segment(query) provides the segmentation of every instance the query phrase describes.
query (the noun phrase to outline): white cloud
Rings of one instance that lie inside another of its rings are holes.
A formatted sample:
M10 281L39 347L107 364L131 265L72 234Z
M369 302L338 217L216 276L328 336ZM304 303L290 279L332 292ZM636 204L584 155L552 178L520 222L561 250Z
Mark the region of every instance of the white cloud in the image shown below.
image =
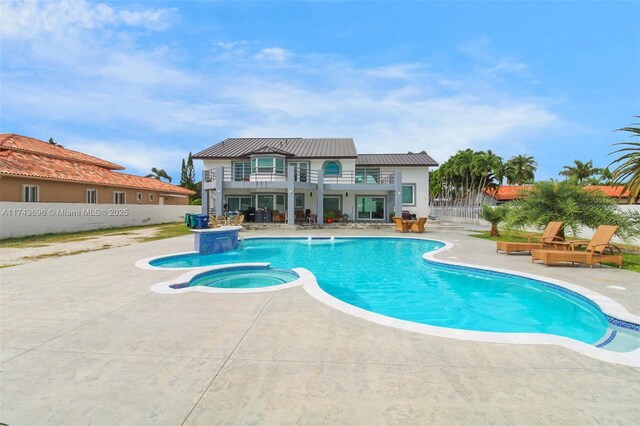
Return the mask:
M281 47L258 48L249 40L215 42L213 59L223 62L209 67L212 57L185 60L175 49L160 45L144 49L138 41L139 33L128 31L127 26L159 29L168 22L169 9L131 11L102 4L65 1L57 3L62 10L52 10L48 3L2 3L3 35L15 44L24 43L31 49L3 49L3 113L17 122L51 123L50 128L78 128L88 136L69 134L63 145L124 165L134 171L144 172L153 167L175 169L187 151L194 151L217 142L217 137L249 136L354 137L360 153L401 152L426 150L440 162L460 149L514 148L526 142L526 136L556 124L559 119L548 109L546 100L512 96L508 90L478 85L476 71L451 73L435 70L432 63L391 63L365 67L356 65L350 59L328 54L297 53ZM477 48L475 61L490 73L517 72L526 69L526 64L500 59ZM40 25L31 36L27 29Z
M277 47L273 47L271 48L265 48L260 50L256 55L256 59L264 61L269 61L282 62L286 60L292 56L291 52L285 49Z
M15 39L32 39L42 36L54 36L84 30L92 30L108 26L126 25L155 30L165 29L171 21L171 16L175 11L171 9L148 9L136 11L113 8L103 3L93 4L83 0L42 1L36 0L26 0L24 1L4 1L0 3L0 33L4 37Z

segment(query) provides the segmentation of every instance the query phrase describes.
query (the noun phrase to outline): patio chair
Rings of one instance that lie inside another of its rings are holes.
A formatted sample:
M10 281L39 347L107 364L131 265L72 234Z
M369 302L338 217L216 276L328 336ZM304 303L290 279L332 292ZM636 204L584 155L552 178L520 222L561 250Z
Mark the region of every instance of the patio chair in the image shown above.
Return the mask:
M535 249L553 248L556 249L565 249L569 247L564 244L564 239L558 235L565 222L553 221L549 222L539 242L534 242L532 239L536 237L535 235L527 235L528 242L518 242L498 241L496 245L496 252L501 251L507 254L514 252L530 252Z
M616 246L609 243L611 239L617 230L619 226L609 225L600 225L590 241L572 241L568 243L570 249L565 251L555 250L544 250L540 249L532 250L532 263L536 260L541 260L546 267L550 263L571 262L572 264L579 263L589 265L590 269L595 263L609 262L617 264L621 270L623 259L622 251ZM576 251L576 247L586 246L586 251Z
M396 226L395 231L398 232L405 233L409 231L409 222L406 221L401 218L403 217L394 217L393 219Z
M419 233L423 233L425 232L425 228L424 226L427 219L426 217L421 217L416 221L411 221L410 226L411 231L414 232Z
M210 215L209 220L209 227L212 228L217 228L221 226L220 224L214 215Z
M317 223L317 214L309 214L307 218L307 223Z
M242 214L238 216L236 223L236 225L240 225L244 222L245 216L246 215Z

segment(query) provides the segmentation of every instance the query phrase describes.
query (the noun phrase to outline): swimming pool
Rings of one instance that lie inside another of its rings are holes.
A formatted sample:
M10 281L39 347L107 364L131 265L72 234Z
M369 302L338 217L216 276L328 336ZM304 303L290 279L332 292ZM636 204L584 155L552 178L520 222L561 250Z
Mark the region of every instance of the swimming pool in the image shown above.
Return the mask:
M592 345L600 345L612 335L612 323L594 302L562 287L538 280L505 273L465 267L457 267L423 260L423 254L443 247L445 243L421 239L391 238L285 239L257 238L245 240L238 250L213 255L185 254L152 260L148 263L153 267L172 268L185 268L253 262L268 262L272 267L287 269L293 267L306 268L314 274L320 289L341 302L384 317L430 326L479 332L506 333L531 333L561 336Z

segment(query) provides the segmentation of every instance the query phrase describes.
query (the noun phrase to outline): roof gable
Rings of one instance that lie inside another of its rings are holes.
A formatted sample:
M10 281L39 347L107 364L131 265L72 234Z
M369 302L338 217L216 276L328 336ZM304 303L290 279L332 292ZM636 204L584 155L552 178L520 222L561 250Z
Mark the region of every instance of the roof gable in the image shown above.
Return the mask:
M245 153L241 156L246 157L247 157L251 155L262 154L274 154L286 156L293 156L293 154L287 151L286 151L269 146L265 146L258 149Z

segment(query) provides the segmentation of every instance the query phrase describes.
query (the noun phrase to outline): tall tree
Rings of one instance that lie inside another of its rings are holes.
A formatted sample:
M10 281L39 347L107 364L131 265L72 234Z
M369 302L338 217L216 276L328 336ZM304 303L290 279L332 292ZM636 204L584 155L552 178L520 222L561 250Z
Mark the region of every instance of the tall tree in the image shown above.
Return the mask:
M152 167L151 172L150 174L146 175L146 177L160 180L164 179L171 183L172 179L167 173L164 169L158 169L154 167Z
M193 189L193 188L195 184L195 170L193 161L192 154L190 151L189 153L186 165L186 172L187 180L189 185L189 189Z
M533 182L537 168L537 163L532 156L524 155L516 155L506 162L507 169L508 167L507 180L508 184L513 184L520 185Z
M587 162L583 162L579 160L574 160L574 166L563 166L564 171L563 169L559 174L568 178L569 179L574 181L578 184L582 184L590 178L595 175L600 174L600 169L593 166L592 159Z
M619 163L612 173L615 183L624 185L625 190L630 190L629 202L637 203L640 198L640 142L624 142L615 144L623 147L609 154L622 154L618 158L609 165ZM625 127L617 130L622 131L630 132L631 136L640 137L640 127L633 127L640 125L640 123L634 123L633 126ZM636 118L640 118L640 116L635 116Z
M181 168L181 177L179 186L184 187L186 187L188 181L187 177L186 168L186 164L184 158L182 159Z

